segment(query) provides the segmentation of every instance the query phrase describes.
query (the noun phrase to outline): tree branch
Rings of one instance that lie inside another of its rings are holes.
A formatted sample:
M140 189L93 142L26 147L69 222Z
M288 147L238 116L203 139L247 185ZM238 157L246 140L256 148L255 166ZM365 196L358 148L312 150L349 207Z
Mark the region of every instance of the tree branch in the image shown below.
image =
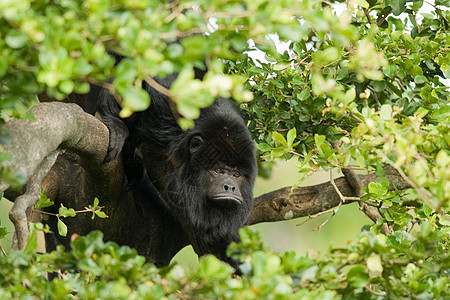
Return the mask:
M321 184L312 186L295 188L289 187L282 188L262 195L255 198L254 207L249 220L249 224L254 224L262 222L272 222L308 216L316 214L334 207L338 206L341 201L341 199L330 182L326 182ZM410 188L410 185L403 180L391 167L386 167L385 170L386 177L390 183L389 190L396 188L400 190ZM342 177L334 180L336 185L342 193L344 197L353 197L357 196L352 188L346 179ZM371 174L367 175L359 175L362 185L366 186L378 178L376 174ZM351 201L343 203L346 204L351 203Z
M342 170L342 171L349 184L353 189L354 192L356 193L358 197L363 197L364 193L362 189L363 185L359 176L353 170L349 169ZM357 200L361 211L369 217L372 221L376 223L382 216L379 211L372 206L368 205L365 201ZM387 223L382 223L382 232L387 235L394 233L390 227L389 227Z
M21 193L8 190L9 185L0 179L0 191L6 191L5 196L12 199L17 198L10 215L15 225L19 248L25 245L28 233L28 219L25 212L37 202L40 187L45 176L45 188L60 199L71 199L75 197L86 197L86 185L90 185L102 193L105 200L115 196L120 198L124 189L122 160L117 159L109 163L103 163L109 143L108 129L101 121L83 111L78 105L70 103L52 102L37 104L30 112L35 116L35 120L12 119L5 125L5 129L10 131L11 139L10 143L4 146L5 152L13 157L13 162L3 162L2 167L13 167L28 179L25 194L16 198ZM343 178L334 179L335 188L330 182L312 186L295 188L287 187L256 197L253 210L248 224L279 221L313 215L353 201L342 201L342 199L353 200L362 195L362 187L377 179L376 173L367 175L360 175L356 185ZM80 176L76 174L67 174L67 169L55 166L49 171L59 154L65 150L78 154L80 159L72 161L65 159L65 166L73 164L72 171L77 169L76 164L81 164L84 170L90 174L90 179L73 184L73 176ZM389 189L405 189L411 187L393 168L385 168L385 175L391 184ZM380 216L375 216L374 221Z
M29 231L28 230L28 224L27 211L36 203L39 198L39 194L42 180L46 175L54 164L58 156L62 152L55 150L45 157L27 183L25 193L18 197L16 199L12 208L9 213L9 218L13 223L15 228L17 243L13 242L12 247L15 249L20 249L25 247Z
M364 195L363 188L363 184L360 178L353 169L347 169L343 168L342 171L347 181L352 188L357 197L360 198ZM376 209L365 202L358 199L358 203L362 212L367 216L375 223L382 218L381 213ZM391 229L387 223L382 223L382 232L387 235L393 233ZM338 142L333 143L333 147L340 152L342 151Z
M56 102L50 102L48 103L41 103L33 107L30 111L34 116L36 120L22 119L12 119L5 124L4 128L10 133L11 139L10 143L4 145L4 152L11 155L14 160L1 163L3 167L12 167L27 178L30 178L38 168L39 164L51 153L59 149L69 149L89 161L91 165L91 169L102 168L106 168L111 169L115 164L103 164L103 160L106 154L109 141L109 135L107 127L100 121L93 116L86 113L76 104ZM10 186L0 180L0 190L4 191Z
M41 103L32 108L30 112L34 115L35 120L21 119L12 119L5 125L5 129L9 131L11 138L10 143L4 145L4 152L12 156L12 161L2 161L2 167L12 167L27 179L25 193L15 199L14 205L9 214L11 220L14 224L17 238L17 247L22 248L26 243L28 232L28 223L27 212L38 200L41 183L55 162L59 154L67 149L78 154L82 158L81 161L86 169L97 174L102 174L103 178L110 176L117 176L116 172L119 161L115 161L104 164L103 161L106 154L109 141L109 134L105 125L99 120L83 111L78 105L69 103L53 102L49 103ZM17 196L19 192L8 190L9 184L0 179L0 191L6 191L5 195L9 198ZM53 185L58 185L57 180Z

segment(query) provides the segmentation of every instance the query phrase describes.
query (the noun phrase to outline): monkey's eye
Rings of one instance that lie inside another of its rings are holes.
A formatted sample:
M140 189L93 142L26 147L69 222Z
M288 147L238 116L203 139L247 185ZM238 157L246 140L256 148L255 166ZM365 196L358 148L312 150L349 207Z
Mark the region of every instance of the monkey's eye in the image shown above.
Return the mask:
M192 153L200 147L203 142L203 141L202 137L197 135L197 136L192 137L192 139L190 141L190 152Z
M222 169L218 168L213 171L218 174L223 174L224 172Z
M242 175L238 172L237 172L233 174L233 176L238 178L239 177Z

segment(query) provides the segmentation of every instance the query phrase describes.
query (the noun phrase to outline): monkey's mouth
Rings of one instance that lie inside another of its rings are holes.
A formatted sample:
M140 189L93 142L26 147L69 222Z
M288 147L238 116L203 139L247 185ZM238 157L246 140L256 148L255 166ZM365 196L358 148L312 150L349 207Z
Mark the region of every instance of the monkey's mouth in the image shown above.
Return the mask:
M241 205L243 202L242 198L238 196L234 195L226 194L218 194L210 198L211 201L219 205L228 206L234 206Z

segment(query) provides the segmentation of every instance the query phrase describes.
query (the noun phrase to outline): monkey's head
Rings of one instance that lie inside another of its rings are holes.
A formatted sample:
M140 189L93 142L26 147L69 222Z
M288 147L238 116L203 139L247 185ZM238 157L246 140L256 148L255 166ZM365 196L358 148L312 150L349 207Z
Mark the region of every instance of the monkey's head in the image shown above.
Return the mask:
M254 145L245 123L236 107L229 99L219 99L211 106L203 110L193 129L187 132L184 138L178 142L172 150L173 157L176 157L175 169L168 182L165 195L165 201L180 223L188 234L197 253L214 253L217 242L227 243L238 240L238 231L247 221L253 205L253 189L257 171Z

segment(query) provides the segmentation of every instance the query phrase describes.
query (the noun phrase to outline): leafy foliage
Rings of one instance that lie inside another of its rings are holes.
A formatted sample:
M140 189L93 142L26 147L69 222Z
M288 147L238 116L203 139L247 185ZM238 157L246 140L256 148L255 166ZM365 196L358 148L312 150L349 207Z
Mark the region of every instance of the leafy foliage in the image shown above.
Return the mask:
M450 297L448 288L450 264L447 250L448 238L436 243L436 239L442 239L442 234L429 222L423 222L419 230L411 234L399 231L390 237L370 231L365 231L360 234L357 241L351 244L345 249L334 249L323 257L309 255L300 257L293 252L276 254L265 248L258 233L246 228L241 231L241 244L231 246L228 252L246 262L241 266L244 275L240 278L232 278L233 269L213 256L201 257L197 269L186 269L176 264L159 270L155 266L145 263L145 259L127 246L120 247L112 242L103 242L101 232L95 231L84 237L77 237L71 246L71 251L67 252L61 247L49 254L36 254L29 251L14 251L8 256L0 256L0 297L11 298L15 295L30 296L42 296L46 299L84 298L88 299L103 298L128 299L194 298L253 299L269 298L278 299L333 299L339 296L353 298L375 299L380 296L433 299ZM50 281L45 278L45 272L57 272L59 276ZM404 254L400 259L398 253Z
M448 81L450 77L450 3L446 0L436 0L433 5L423 1L395 0L321 1L317 0L175 1L95 1L55 0L39 1L15 0L0 2L0 11L0 125L12 117L32 117L24 114L36 101L36 95L44 92L59 100L72 93L87 93L90 83L103 84L113 92L122 107L121 117L147 108L151 101L140 86L151 77L167 75L176 72L180 74L169 93L181 113L180 126L189 128L201 109L210 104L215 96L230 97L242 102L241 106L258 147L261 175L269 175L271 161L279 158L296 159L300 174L306 176L319 169L350 167L376 173L381 177L367 187L361 200L375 207L383 218L361 232L357 240L344 249L331 249L327 255L298 257L295 253L275 254L263 247L257 234L247 229L242 232L242 243L228 250L244 262L242 279L230 277L234 270L212 257L202 257L198 270L186 270L177 265L160 270L148 264L131 249L103 242L98 232L76 239L70 252L61 249L49 254L33 254L37 237L31 233L27 249L0 257L0 298L21 295L44 295L49 298L146 298L185 298L194 297L235 299L374 298L378 297L436 299L449 297L449 266L448 246L450 219L450 114ZM393 166L412 187L409 191L388 191L389 182L382 176L385 165ZM26 181L18 172L2 165L0 172L2 181L19 186ZM72 216L75 211L61 206L58 216L61 234L67 230L61 218ZM209 69L204 81L194 79L193 67ZM85 210L104 218L97 201ZM128 57L115 66L111 52ZM49 283L43 275L48 271L61 273ZM278 53L276 39L286 42L287 51ZM388 237L381 233L382 224L387 224L394 233ZM0 128L0 145L8 142L10 136ZM39 205L51 205L51 200L43 198ZM0 153L0 163L12 159ZM264 59L255 58L263 50ZM39 224L35 230L48 230ZM0 238L5 231L0 226Z
M95 196L93 205L89 205L83 210L76 210L72 208L67 208L61 203L57 214L50 213L45 211L39 210L40 213L45 214L52 215L58 219L57 223L58 233L62 236L66 236L68 230L67 225L63 222L62 218L75 217L77 213L83 213L92 212L92 220L97 216L101 218L105 218L109 217L102 211L103 206L99 206L99 199ZM35 205L35 209L43 208L51 206L55 203L49 199L45 194L45 191L40 191L40 199Z

